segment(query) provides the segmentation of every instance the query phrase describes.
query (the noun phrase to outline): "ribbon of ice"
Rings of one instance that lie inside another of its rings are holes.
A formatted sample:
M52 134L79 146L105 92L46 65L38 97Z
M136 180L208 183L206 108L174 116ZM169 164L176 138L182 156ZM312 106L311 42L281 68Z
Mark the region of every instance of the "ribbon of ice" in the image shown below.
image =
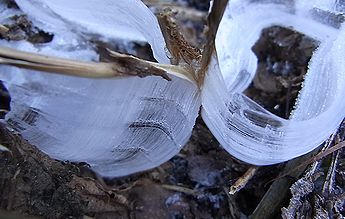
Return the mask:
M112 79L87 79L48 74L1 66L0 79L4 80L12 97L11 111L6 118L7 122L19 130L25 139L56 159L87 162L96 171L105 176L121 176L155 167L177 154L189 138L200 107L200 98L198 86L190 82L173 76L170 82L159 77ZM156 19L149 9L140 1L132 0L87 0L61 0L57 1L41 0L30 1L24 0L17 0L17 5L34 21L35 25L54 33L54 41L45 45L32 45L26 42L12 43L2 41L1 44L23 50L81 60L98 60L98 56L85 38L97 34L110 44L112 39L119 38L142 41L147 41L151 44L156 59L163 63L169 62L164 51L165 44Z
M281 162L306 153L316 147L335 130L343 118L345 113L344 92L344 64L342 56L345 47L341 22L335 19L342 5L331 1L298 1L281 4L285 1L255 1L235 0L229 2L219 28L216 39L216 52L212 57L202 88L202 115L208 126L226 150L236 157L249 163L263 165ZM5 81L13 99L11 112L7 116L7 121L18 129L25 138L51 156L60 160L84 161L90 164L94 170L105 176L122 176L157 166L175 155L187 141L191 133L200 105L199 89L196 85L188 81L175 77L169 82L157 77L98 80L83 79L24 71L14 68L1 66L0 79ZM155 17L140 1L118 0L89 1L16 0L21 9L34 21L36 25L55 34L54 41L46 45L33 45L26 43L1 43L19 49L83 60L97 60L98 56L85 39L96 33L108 42L118 37L149 42L158 61L164 63L169 61L164 52L164 42ZM251 50L262 29L272 25L291 27L320 41L320 46L313 56L305 82L290 120L285 120L273 115L242 94L251 81L255 73L257 60Z
M254 1L234 0L229 3L222 20L216 38L216 52L209 66L209 71L204 83L202 99L203 108L202 113L203 118L212 132L227 151L236 157L249 163L260 165L267 165L285 161L304 154L314 149L319 145L336 129L343 119L345 114L345 85L344 52L345 32L341 26L344 19L340 13L344 10L344 5L335 1L268 1ZM318 49L315 51L309 64L303 87L296 102L295 108L288 121L272 114L244 95L243 91L248 87L254 77L257 64L257 59L251 49L259 37L262 30L273 25L278 25L296 30L315 39L320 42Z

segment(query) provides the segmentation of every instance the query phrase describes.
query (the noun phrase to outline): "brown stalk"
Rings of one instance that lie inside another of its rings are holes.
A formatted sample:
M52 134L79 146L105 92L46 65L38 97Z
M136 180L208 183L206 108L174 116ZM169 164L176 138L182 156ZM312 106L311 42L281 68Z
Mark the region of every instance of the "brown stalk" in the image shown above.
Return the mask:
M206 35L207 39L207 42L204 48L201 61L201 67L197 74L198 75L198 79L199 85L202 85L206 73L213 53L215 53L215 39L217 31L225 10L228 0L215 0L212 7L211 11L208 17L208 27Z
M252 167L251 167L246 171L244 175L239 178L230 188L229 194L232 195L233 195L239 191L246 186L250 179L252 179L255 174L257 171L259 167L255 166L254 166Z
M166 43L167 48L170 53L170 60L172 65L178 65L184 67L193 77L196 80L197 77L195 73L199 67L201 58L201 53L199 49L189 44L185 39L183 35L179 30L179 28L175 18L176 13L169 8L166 8L157 16L162 33Z
M8 32L10 30L5 26L0 24L0 34L4 34Z
M63 74L72 76L94 78L108 78L130 76L135 76L144 77L153 75L162 77L167 80L171 80L168 74L176 76L190 81L194 81L189 77L187 72L182 68L163 65L142 60L132 56L111 52L112 56L115 57L115 61L111 63L99 62L91 62L72 60L50 56L36 54L34 53L26 52L4 47L0 47L0 64L4 64L23 68L42 71L46 72Z

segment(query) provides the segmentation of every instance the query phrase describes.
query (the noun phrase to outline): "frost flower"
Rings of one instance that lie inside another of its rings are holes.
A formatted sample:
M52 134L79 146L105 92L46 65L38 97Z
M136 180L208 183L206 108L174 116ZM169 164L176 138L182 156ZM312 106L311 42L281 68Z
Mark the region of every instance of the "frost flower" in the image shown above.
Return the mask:
M6 117L7 123L20 132L25 139L56 159L89 163L94 170L104 176L113 177L126 175L157 166L176 155L188 140L201 105L202 116L211 131L229 153L246 162L258 165L265 165L283 162L311 151L324 141L338 126L344 117L345 109L344 63L345 35L339 17L344 10L343 4L330 1L266 1L234 0L228 2L214 41L211 36L201 58L192 48L182 49L178 37L152 14L150 10L139 0L57 0L15 0L20 8L37 27L54 34L53 42L33 45L25 41L14 42L0 41L0 45L26 51L83 61L98 61L99 57L93 42L100 41L111 45L115 38L150 43L155 58L160 64L148 63L141 65L142 61L132 57L130 63L139 63L140 69L154 75L157 69L166 72L171 81L156 76L101 79L79 78L53 74L43 74L34 70L27 70L1 65L0 79L4 81L12 97L11 111ZM315 39L320 43L309 64L309 69L293 112L288 120L273 115L243 94L255 75L257 60L251 48L258 39L262 29L273 25L277 25L295 29ZM22 59L15 62L16 66L42 70L42 66L33 60ZM0 63L13 64L10 56L12 49L1 53ZM6 22L6 15L12 13L0 5L0 22ZM67 72L76 70L64 58L61 62ZM101 68L111 72L115 67L105 63ZM49 66L50 71L61 70L61 65ZM121 64L129 57L121 60L121 55L112 53ZM127 66L124 71L138 71L132 66ZM92 73L92 67L82 69ZM218 28L210 26L210 33ZM121 68L116 68L114 72L121 72ZM221 1L215 1L216 8ZM44 63L44 56L39 60Z

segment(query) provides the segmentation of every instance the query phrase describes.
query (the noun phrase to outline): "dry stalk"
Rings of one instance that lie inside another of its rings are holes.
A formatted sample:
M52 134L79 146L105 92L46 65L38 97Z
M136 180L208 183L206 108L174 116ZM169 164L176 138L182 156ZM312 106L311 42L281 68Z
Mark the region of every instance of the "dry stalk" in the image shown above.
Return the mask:
M197 191L195 191L195 190L180 186L170 185L165 184L161 185L162 188L173 191L178 192L184 193L190 195L196 196L197 195Z
M9 30L10 29L5 26L0 24L0 33L1 35L7 33Z
M163 36L165 40L168 49L170 53L171 64L176 65L182 66L192 73L195 79L197 78L196 71L199 68L201 59L201 51L197 48L189 44L185 39L183 35L179 30L178 26L174 17L176 13L169 8L166 8L157 16Z
M329 155L345 147L345 141L343 141L338 143L332 147L320 152L314 156L302 163L298 165L294 168L286 172L277 178L282 178L286 176L289 176L291 173L300 169L305 169L308 165L319 161Z
M329 196L332 192L334 190L335 180L336 170L340 154L341 150L339 150L332 154L332 158L331 163L328 170L323 187L322 192L325 197L329 197ZM340 142L339 135L338 135L336 140L338 144Z
M10 151L7 147L6 147L1 144L0 145L0 152L3 151L11 152Z
M214 1L212 7L211 11L208 17L208 23L207 27L208 27L206 34L207 40L207 42L204 47L202 55L201 64L200 68L199 68L197 73L199 86L202 86L210 61L213 54L216 54L215 49L215 39L217 31L225 10L228 0L223 0L221 1Z
M249 181L255 174L258 169L258 167L254 166L255 167L250 167L245 173L245 174L238 179L230 188L229 194L232 195L233 195L239 191L246 186Z
M9 111L5 109L0 109L0 113L8 113Z
M345 141L342 141L330 148L324 150L318 153L316 149L308 154L290 161L286 165L284 169L284 174L278 177L268 190L263 198L255 210L252 215L249 216L250 219L263 218L274 218L282 206L282 204L289 193L289 189L295 180L303 173L305 169L309 164L314 163L331 154L339 150L345 146ZM332 141L329 141L324 144L326 145L331 144ZM331 139L334 135L330 137Z
M194 81L186 70L177 66L171 66L150 62L128 55L112 52L111 55L115 57L115 61L110 63L100 62L90 62L73 60L44 55L35 54L35 53L26 52L4 47L0 47L0 64L4 64L18 67L46 72L55 73L73 76L91 78L113 78L131 76L135 76L144 77L153 75L162 77L167 80L171 80L169 75L173 75L180 78L191 81Z

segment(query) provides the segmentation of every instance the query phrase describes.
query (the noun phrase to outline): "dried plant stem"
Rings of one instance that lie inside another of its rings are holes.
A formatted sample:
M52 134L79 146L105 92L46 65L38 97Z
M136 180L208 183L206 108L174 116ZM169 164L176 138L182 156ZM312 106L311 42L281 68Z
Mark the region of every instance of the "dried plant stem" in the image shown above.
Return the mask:
M308 170L307 170L305 175L307 176L305 177L310 177L315 174L315 173L318 169L320 165L320 161L315 161L315 163L314 161ZM334 132L325 142L323 147L320 151L320 153L325 151L330 147L334 140L337 133L338 132Z
M191 189L185 187L172 185L162 184L164 185L161 185L162 188L173 191L184 193L190 195L196 196L197 194L197 192Z
M304 169L294 169L298 166L306 160L307 160L315 154L316 154L316 150L306 155L287 162L286 167L285 165L284 171L288 172L293 169L295 170L289 175L291 177L278 178L270 187L254 211L249 217L249 219L260 219L264 218L266 219L275 218L276 215L283 206L283 204L289 193L289 189L295 181L295 179L299 177L304 171Z
M7 147L6 147L1 144L0 145L0 152L3 151L11 152L10 151Z
M224 0L220 1L214 1L212 7L211 11L208 16L208 29L206 33L207 41L204 47L201 60L201 66L198 71L197 73L199 86L202 86L207 71L213 54L216 54L215 47L215 40L216 34L225 10L228 3L228 0Z
M303 169L307 167L308 165L319 161L325 157L345 147L345 141L341 141L343 142L340 142L330 148L328 148L325 150L320 152L314 156L297 166L293 169L289 171L284 173L283 175L278 177L279 178L287 176L291 174L291 172L292 172L298 169Z
M249 218L251 219L264 218L273 218L278 212L282 206L282 204L289 192L289 189L294 181L303 173L305 168L310 164L318 161L326 156L335 152L344 147L345 147L345 141L340 142L332 147L318 153L317 154L318 150L315 150L308 154L290 161L287 164L284 169L284 174L278 177L277 179L271 186L253 213ZM330 140L325 143L326 145L330 144L333 140ZM333 134L330 138L334 138Z
M10 30L5 26L0 24L0 34L3 34L8 32Z
M254 166L255 167L250 167L245 173L245 174L238 179L230 188L230 190L229 194L232 195L233 195L239 191L246 186L246 185L249 181L255 174L258 169L258 167Z
M332 192L334 190L335 178L336 170L340 154L341 150L339 150L332 154L332 158L331 163L328 170L323 187L322 192L324 196L325 197L329 197L329 196ZM338 145L340 141L339 136L340 135L337 135L337 138L336 141Z
M110 56L115 57L113 58L122 59L120 58L126 59L129 57L135 61L138 62L143 62L158 69L160 69L168 73L169 74L195 83L194 74L194 73L189 71L184 68L177 65L172 65L164 64L153 62L148 61L144 60L131 56L126 55L107 49L107 52L108 50Z
M102 62L90 62L73 60L49 56L26 52L4 47L0 47L0 64L4 64L18 67L46 72L55 73L73 76L91 78L112 78L130 76L135 76L144 77L152 75L160 76L165 79L170 80L169 74L186 80L193 81L193 78L189 77L189 73L183 68L176 66L161 65L161 64L145 61L132 56L115 53L111 55L115 57L115 62L108 63Z

